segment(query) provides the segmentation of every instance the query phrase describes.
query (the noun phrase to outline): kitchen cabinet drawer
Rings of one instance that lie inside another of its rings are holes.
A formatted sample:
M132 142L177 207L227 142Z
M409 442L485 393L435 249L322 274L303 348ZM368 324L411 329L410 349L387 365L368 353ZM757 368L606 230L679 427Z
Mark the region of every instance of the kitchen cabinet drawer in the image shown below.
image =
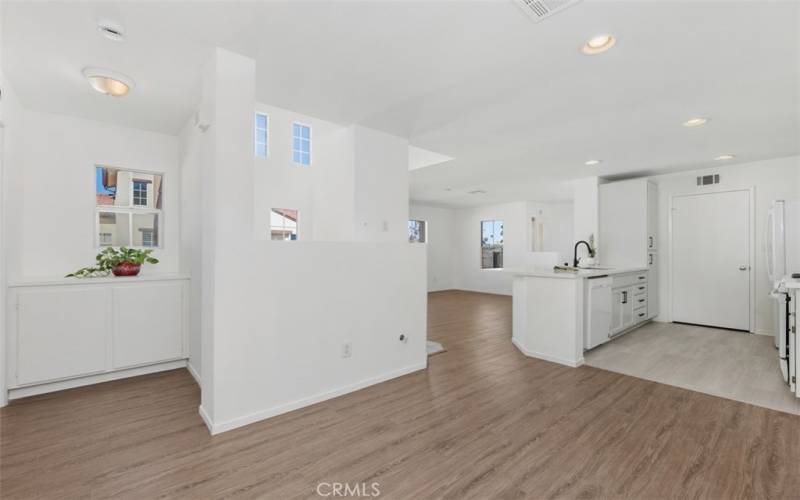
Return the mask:
M615 275L612 277L613 283L613 288L628 287L628 286L646 284L647 280L647 271L642 272L625 274L619 275Z
M634 310L633 313L633 318L634 324L637 324L642 322L646 320L647 318L647 310L646 306Z
M634 295L631 300L632 300L634 309L645 308L646 310L647 306L647 299L646 295Z
M646 282L644 283L638 283L634 285L634 296L642 296L642 295L646 296L647 294L648 287Z

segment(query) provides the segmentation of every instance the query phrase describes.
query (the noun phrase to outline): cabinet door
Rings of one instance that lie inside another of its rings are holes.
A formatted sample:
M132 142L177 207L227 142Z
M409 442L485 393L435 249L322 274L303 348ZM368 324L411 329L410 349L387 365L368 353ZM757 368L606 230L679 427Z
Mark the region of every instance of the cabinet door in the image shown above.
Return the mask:
M622 300L622 317L623 329L628 328L635 323L634 308L635 302L633 298L634 294L634 287L629 287L621 291L623 295Z
M105 371L107 354L108 304L107 290L95 287L41 290L20 292L18 296L17 329L16 383L22 385L68 378Z
M647 303L647 318L653 318L659 314L659 303L658 254L656 253L648 253L648 261L649 265L648 272Z
M647 241L648 251L655 251L658 247L657 243L658 211L658 192L655 184L648 182L647 187L647 232L648 236Z
M625 289L614 289L612 292L612 305L611 328L611 333L614 334L620 332L625 328L624 323L624 293Z
M126 287L118 287L113 290L113 365L115 369L181 358L183 350L182 341L182 283L167 283Z

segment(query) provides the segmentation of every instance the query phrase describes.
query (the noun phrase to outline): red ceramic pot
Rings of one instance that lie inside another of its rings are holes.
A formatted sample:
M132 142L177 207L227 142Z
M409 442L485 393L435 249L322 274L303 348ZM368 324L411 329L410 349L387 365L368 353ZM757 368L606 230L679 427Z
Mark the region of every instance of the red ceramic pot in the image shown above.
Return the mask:
M138 275L140 271L141 265L128 262L123 262L116 266L112 269L112 273L116 276L134 276Z

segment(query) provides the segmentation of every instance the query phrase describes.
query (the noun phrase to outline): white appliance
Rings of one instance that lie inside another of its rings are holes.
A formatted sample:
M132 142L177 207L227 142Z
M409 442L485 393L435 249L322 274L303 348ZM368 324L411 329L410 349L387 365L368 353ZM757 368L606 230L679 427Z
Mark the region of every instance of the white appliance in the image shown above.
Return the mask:
M586 295L587 305L586 309L587 313L586 322L584 330L584 349L591 349L609 340L611 329L612 303L612 278L605 276L603 277L589 278Z
M781 200L774 200L768 212L766 228L766 267L769 279L773 286L770 296L774 299L773 310L775 329L774 333L776 346L778 350L779 362L784 379L788 382L789 376L787 306L787 296L785 288L781 286L781 281L786 275L800 271L800 203Z

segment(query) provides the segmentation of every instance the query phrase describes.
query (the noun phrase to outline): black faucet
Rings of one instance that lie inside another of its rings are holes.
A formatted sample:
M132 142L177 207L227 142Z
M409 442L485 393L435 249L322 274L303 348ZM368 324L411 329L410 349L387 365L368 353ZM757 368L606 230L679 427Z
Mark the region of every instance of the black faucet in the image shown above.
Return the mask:
M578 246L582 243L587 247L589 253L589 257L594 257L594 252L589 243L583 240L581 240L576 243L574 247L573 262L573 267L577 267L578 265L577 250Z

